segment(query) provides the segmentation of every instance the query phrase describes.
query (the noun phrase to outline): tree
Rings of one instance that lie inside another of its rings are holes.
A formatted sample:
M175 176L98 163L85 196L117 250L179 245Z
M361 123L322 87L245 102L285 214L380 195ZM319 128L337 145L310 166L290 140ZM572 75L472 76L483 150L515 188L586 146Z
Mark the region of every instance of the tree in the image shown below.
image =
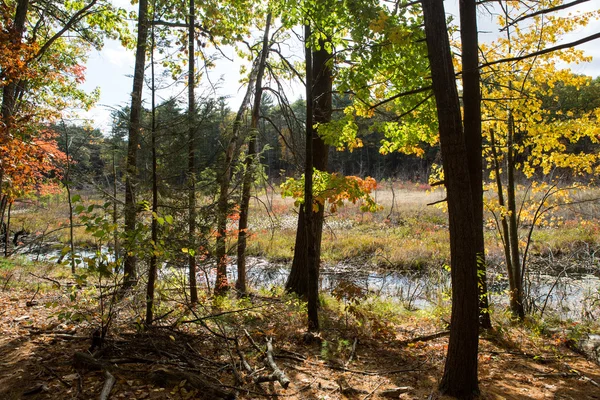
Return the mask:
M452 303L451 331L444 373L440 386L441 392L460 398L472 398L478 394L477 368L478 340L478 308L477 249L472 245L476 241L474 210L469 171L468 156L463 129L458 95L454 74L451 51L445 19L445 14L442 0L424 0L422 4L425 21L425 31L431 68L432 84L437 106L440 131L440 140L444 171L444 181L447 192L451 254Z
M135 284L137 279L136 258L135 254L130 250L136 238L136 225L137 217L135 193L137 182L137 156L140 137L140 123L142 111L142 93L144 81L144 74L148 35L148 0L139 0L136 55L135 60L133 83L133 87L131 95L131 102L129 128L125 188L125 205L124 212L125 216L124 231L129 242L124 264L125 286L131 286Z
M310 69L311 79L306 78L306 85L312 87L310 92L315 103L309 106L310 101L307 97L307 121L308 122L309 107L315 115L310 120L315 124L324 124L331 121L332 105L332 72L331 55L327 48L331 44L326 40L319 39L318 43L313 43L315 39L309 36L309 47L313 53L309 59L313 62L306 67ZM309 280L309 272L307 259L308 255L307 251L310 244L305 242L307 239L306 230L309 229L305 219L308 212L305 205L311 203L307 201L300 206L292 267L286 283L286 290L306 298L310 295ZM319 171L326 171L329 153L329 147L315 129L307 129L307 135L311 135L313 167ZM317 210L312 217L316 263L320 264L320 252L324 215L324 204L316 203ZM305 168L305 180L308 175Z
M481 100L478 52L479 53L476 0L460 0L460 26L462 57L463 107L464 115L464 131L469 167L470 182L473 198L475 235L476 241L474 245L477 251L479 298L479 316L481 327L491 329L491 321L489 311L485 257L484 230L483 173L483 144L481 124Z
M248 222L250 195L257 159L257 134L261 103L263 96L263 92L262 81L269 51L269 32L272 16L270 11L267 15L261 50L259 54L258 68L254 92L254 99L249 130L248 149L245 161L245 168L242 185L242 190L240 208L240 216L238 229L237 268L238 278L236 282L236 289L242 294L246 294L246 251L248 231Z
M592 153L567 153L563 142L576 142L584 137L593 138L594 114L587 113L569 122L553 120L550 113L542 109L543 99L553 97L553 88L559 83L580 86L585 84L586 78L576 76L566 70L559 70L556 65L557 61L578 62L586 60L582 52L569 47L549 52L562 35L588 23L594 13L590 12L567 16L547 17L548 10L560 5L563 1L554 1L548 4L526 3L529 12L523 17L521 9L524 4L501 4L501 15L498 20L504 34L494 43L482 46L482 53L486 63L482 72L483 82L483 130L487 143L486 159L491 167L492 188L498 197L486 205L497 216L509 281L509 293L510 307L514 317L522 321L525 317L524 286L528 240L522 249L519 228L524 213L517 208L517 182L519 169L529 178L539 168L547 175L554 167L567 167L576 172L591 171L598 157ZM520 29L518 24L526 19L529 25L528 29Z
M195 0L189 0L188 57L189 57L188 66L188 177L188 233L190 238L194 238L196 231L196 191L195 184L196 180L195 173L195 118L196 113L195 106L195 60ZM195 251L191 251L188 256L189 267L190 301L193 305L198 302L198 296L196 278L196 260Z

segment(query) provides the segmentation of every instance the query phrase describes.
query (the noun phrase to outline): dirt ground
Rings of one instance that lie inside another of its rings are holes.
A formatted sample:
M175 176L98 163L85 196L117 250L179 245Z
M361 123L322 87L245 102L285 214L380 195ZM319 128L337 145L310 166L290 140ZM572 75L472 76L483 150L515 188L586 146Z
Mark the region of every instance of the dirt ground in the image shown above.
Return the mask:
M337 323L325 323L321 335L309 341L292 317L280 318L286 307L275 299L257 299L253 301L265 310L246 336L239 335L237 343L222 338L219 332L211 332L197 324L167 325L143 331L135 328L134 318L115 326L101 350L94 349L94 359L101 363L99 367L74 361L76 355L89 354L93 327L89 322L73 323L60 322L58 315L74 306L61 290L47 290L36 294L33 289L7 286L0 293L0 399L90 399L99 397L109 372L117 380L109 396L114 399L211 399L229 395L242 399L267 398L304 399L443 399L436 389L441 376L448 337L432 319L407 317L400 325L386 326L395 332L378 335L355 335L356 340ZM600 399L600 367L566 348L561 341L548 338L531 339L532 335L521 328L515 328L502 334L483 334L480 343L479 374L481 399ZM266 336L274 336L274 361L289 378L289 386L284 390L279 382L254 383L255 376L268 376L271 372L261 363ZM238 349L255 371L252 375L241 366ZM345 351L339 351L339 343L345 343ZM436 338L426 336L439 332ZM339 341L344 334L348 341ZM324 311L323 320L330 318Z

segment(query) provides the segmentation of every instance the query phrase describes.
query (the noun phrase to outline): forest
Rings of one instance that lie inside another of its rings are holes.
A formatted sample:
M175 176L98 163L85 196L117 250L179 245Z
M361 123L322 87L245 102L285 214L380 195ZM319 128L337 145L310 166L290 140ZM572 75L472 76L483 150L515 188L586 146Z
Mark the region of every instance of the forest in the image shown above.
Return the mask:
M131 0L0 0L0 398L5 399L547 399L600 399L600 187L600 76L596 58L581 47L599 40L600 7L595 0L218 0ZM96 90L85 89L87 61L109 43L116 43L135 56L128 95L121 105L111 105L111 126L105 130L83 115L98 107L103 84L115 77L103 76ZM237 98L223 94L221 85L235 82L240 89ZM211 78L231 63L239 72Z

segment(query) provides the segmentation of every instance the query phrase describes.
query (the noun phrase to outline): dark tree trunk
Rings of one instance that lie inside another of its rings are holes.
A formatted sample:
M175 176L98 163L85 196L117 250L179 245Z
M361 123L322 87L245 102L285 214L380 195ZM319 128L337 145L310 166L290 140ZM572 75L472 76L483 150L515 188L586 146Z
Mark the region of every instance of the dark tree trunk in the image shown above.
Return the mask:
M17 95L18 82L16 78L10 76L10 71L3 71L4 74L9 75L5 78L9 81L3 85L1 110L3 129L0 129L0 149L4 144L7 139L8 139L13 122L14 111ZM17 6L13 23L13 28L11 34L11 40L16 44L21 44L25 28L29 0L19 0ZM2 162L4 155L0 150L0 193L2 187L4 176L4 170ZM4 221L2 212L2 219L0 219L0 225ZM6 246L9 246L7 241Z
M245 173L242 186L242 195L240 207L240 213L237 254L238 252L237 265L238 278L236 282L236 288L240 294L246 294L246 255L247 239L248 221L250 197L252 183L254 176L254 166L256 161L257 145L256 140L262 95L262 79L264 72L269 49L269 33L272 16L270 12L267 17L259 63L257 72L250 128L248 144L248 153L245 162Z
M146 308L146 325L149 326L153 324L153 312L155 284L157 278L158 262L158 219L158 188L156 138L156 129L155 78L154 53L155 44L154 27L152 27L151 40L151 128L152 166L152 217L151 226L152 254L150 260L147 285Z
M195 178L195 119L195 51L194 46L195 34L195 0L189 0L188 55L189 59L188 64L188 192L188 231L190 243L195 243L196 225L196 201ZM188 262L190 290L190 301L193 305L198 302L198 296L196 274L196 254L197 246L192 246L193 251L188 255Z
M124 230L128 241L124 264L125 286L133 286L137 280L136 258L135 253L137 211L135 197L135 188L137 179L137 154L139 142L141 113L142 113L142 96L148 32L148 0L139 0L138 21L137 44L133 83L128 142L125 193L125 204L124 208L125 222Z
M325 41L320 41L320 49L313 52L312 73L314 108L314 124L330 122L332 111L332 71L331 66L327 64L331 56L324 48ZM286 283L286 291L296 293L299 297L308 298L308 271L306 261L306 236L304 232L306 225L304 219L306 215L303 205L299 210L298 225L294 250L294 254L291 271ZM323 171L327 170L329 148L319 136L315 130L311 129L312 141L313 167L318 170ZM324 205L319 205L318 211L313 214L315 249L318 265L320 264L321 244L324 214Z
M305 235L306 239L305 247L308 291L307 296L308 303L307 307L308 321L308 331L319 331L318 306L318 276L319 268L318 264L319 260L316 251L313 205L313 131L313 109L314 103L313 78L312 57L311 46L307 44L312 39L311 29L309 23L305 27L305 53L306 75L306 150L305 173L304 201L305 229L300 233Z
M462 125L460 108L444 11L443 0L426 0L422 2L425 21L425 30L432 75L432 84L436 101L440 132L440 140L448 202L451 255L452 301L451 333L444 373L440 386L441 392L460 398L472 398L478 394L477 370L478 338L478 295L476 250L473 244L475 240L474 217L467 153Z
M3 89L2 106L2 116L6 129L10 129L12 121L16 99L16 95L18 84L18 80L10 77L10 71L3 71L8 73L8 81ZM21 44L25 28L25 24L28 10L29 0L19 0L17 6L11 32L11 39L14 44Z
M480 81L478 54L478 39L476 5L475 0L460 0L460 18L462 50L462 68L464 123L464 132L469 168L469 175L473 198L475 233L475 240L474 245L477 252L478 264L479 310L479 319L481 327L491 329L491 323L487 290L487 278L485 258L483 203L483 172L481 117L481 104Z

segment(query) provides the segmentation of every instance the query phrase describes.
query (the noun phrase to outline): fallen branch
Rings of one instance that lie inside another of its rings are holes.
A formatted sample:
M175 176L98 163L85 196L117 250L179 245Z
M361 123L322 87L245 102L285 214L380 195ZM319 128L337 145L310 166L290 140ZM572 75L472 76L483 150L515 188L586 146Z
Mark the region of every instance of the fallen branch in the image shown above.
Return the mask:
M414 343L420 342L424 342L434 340L441 337L448 336L450 333L449 329L445 331L442 331L427 335L417 337L406 340L400 342L400 345L403 346Z
M71 385L63 379L55 372L50 368L44 364L43 363L39 364L47 371L56 378L58 379L61 384L68 388L71 388Z
M358 344L358 338L356 337L355 336L354 340L349 358L348 359L344 366L347 367L351 362L356 352L357 342Z
M272 338L267 338L266 345L267 343L267 353L265 358L264 363L274 371L271 375L257 377L255 381L256 383L272 381L278 381L283 388L287 389L290 383L290 381L283 371L281 371L274 361L273 357L273 353Z
M244 329L244 333L247 338L252 345L259 353L259 354L263 354L264 352L256 343L246 329Z
M116 380L114 376L109 372L105 370L105 377L106 379L102 390L100 396L100 400L108 400L110 393L116 382Z
M580 377L580 375L576 373L571 373L563 372L561 373L541 373L535 374L532 376L539 378L555 378L559 377L566 378L576 378Z
M40 276L37 275L31 272L29 272L29 275L31 275L37 278L47 280L53 282L59 289L61 286L60 282L51 278Z
M374 389L363 398L363 400L368 400L376 391L383 383L384 382L380 382Z

